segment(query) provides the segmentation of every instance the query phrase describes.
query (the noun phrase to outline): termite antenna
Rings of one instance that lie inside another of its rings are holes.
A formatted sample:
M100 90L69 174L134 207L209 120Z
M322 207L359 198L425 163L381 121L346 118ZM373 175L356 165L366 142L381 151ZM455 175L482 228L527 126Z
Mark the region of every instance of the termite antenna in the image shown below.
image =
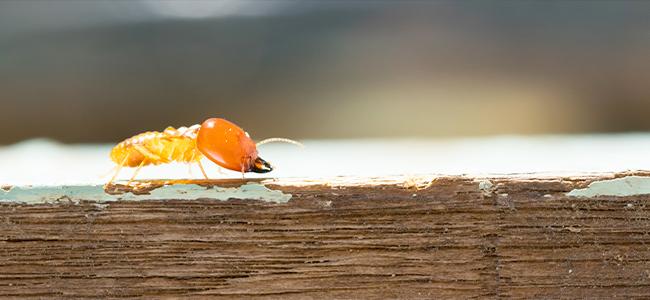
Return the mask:
M290 139L284 138L267 138L257 143L256 146L258 146L269 143L273 143L277 142L286 143L292 144L298 146L302 148L304 148L304 145L301 143Z

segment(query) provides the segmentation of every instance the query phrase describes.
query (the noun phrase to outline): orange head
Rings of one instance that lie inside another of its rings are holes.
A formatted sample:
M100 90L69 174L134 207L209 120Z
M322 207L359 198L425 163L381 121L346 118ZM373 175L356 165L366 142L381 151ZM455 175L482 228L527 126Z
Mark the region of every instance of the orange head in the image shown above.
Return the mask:
M224 119L216 118L211 118L203 122L197 136L197 146L200 152L213 162L224 168L235 171L244 172L248 172L265 173L273 170L272 166L258 156L256 145L246 132L238 126Z

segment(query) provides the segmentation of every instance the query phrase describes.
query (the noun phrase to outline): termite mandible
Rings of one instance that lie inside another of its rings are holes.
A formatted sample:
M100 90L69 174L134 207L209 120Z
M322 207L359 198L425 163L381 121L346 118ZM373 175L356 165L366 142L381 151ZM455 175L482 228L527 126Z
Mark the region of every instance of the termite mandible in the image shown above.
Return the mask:
M273 170L272 165L258 156L257 146L271 142L284 142L303 146L298 142L283 138L271 138L255 143L243 129L233 123L221 118L209 118L200 125L178 128L168 127L162 132L151 131L136 135L121 142L111 149L110 159L117 165L115 173L108 183L112 183L124 166L137 168L133 175L127 184L134 180L142 166L163 164L172 162L197 163L204 177L209 179L201 163L203 155L222 168L244 173L248 172L265 173Z

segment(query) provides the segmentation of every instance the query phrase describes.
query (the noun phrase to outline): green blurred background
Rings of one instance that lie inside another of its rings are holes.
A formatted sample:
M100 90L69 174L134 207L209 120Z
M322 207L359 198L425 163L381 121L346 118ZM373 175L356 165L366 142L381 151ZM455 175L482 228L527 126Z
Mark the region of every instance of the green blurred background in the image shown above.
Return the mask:
M191 125L213 116L224 117L244 127L255 138L274 136L298 138L437 137L513 134L547 134L646 131L650 126L650 1L433 1L429 2L355 1L85 1L0 1L0 145L43 136L65 142L116 142L141 131L163 129L168 125Z

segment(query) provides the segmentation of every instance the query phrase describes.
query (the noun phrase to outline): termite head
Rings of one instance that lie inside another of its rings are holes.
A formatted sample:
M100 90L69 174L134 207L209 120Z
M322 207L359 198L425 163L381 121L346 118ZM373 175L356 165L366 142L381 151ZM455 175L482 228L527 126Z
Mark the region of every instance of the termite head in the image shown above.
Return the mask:
M259 157L257 157L251 170L252 172L261 173L266 173L272 171L273 169L272 165Z
M197 136L197 146L200 152L213 162L222 167L230 170L242 172L247 172L266 173L272 171L273 167L267 162L258 156L256 144L244 130L238 126L224 119L216 118L211 118L202 123Z

